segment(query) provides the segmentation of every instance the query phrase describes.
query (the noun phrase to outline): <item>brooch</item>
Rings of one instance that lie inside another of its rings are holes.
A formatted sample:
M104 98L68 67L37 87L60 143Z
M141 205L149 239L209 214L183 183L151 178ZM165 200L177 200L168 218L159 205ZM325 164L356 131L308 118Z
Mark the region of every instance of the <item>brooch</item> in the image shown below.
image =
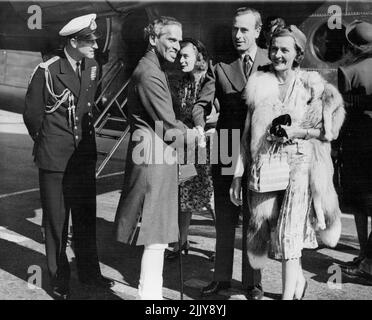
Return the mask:
M96 78L97 72L97 67L95 66L94 65L91 69L91 73L90 77L93 82Z

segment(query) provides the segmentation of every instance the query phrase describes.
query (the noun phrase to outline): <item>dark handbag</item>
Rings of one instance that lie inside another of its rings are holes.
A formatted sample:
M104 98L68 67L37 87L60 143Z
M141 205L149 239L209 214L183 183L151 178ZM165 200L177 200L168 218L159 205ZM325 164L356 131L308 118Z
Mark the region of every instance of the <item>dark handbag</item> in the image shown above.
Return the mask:
M288 138L287 134L283 128L282 129L281 125L285 125L290 126L292 121L291 122L291 118L289 114L284 114L274 119L272 122L270 130L270 134L274 135L278 137L284 137Z

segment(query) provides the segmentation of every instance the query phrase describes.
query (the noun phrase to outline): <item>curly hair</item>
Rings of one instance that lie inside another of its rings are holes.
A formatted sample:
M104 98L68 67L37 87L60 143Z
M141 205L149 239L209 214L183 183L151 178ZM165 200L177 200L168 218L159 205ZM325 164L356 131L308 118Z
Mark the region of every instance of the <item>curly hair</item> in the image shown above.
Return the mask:
M273 27L275 27L274 32L276 28L283 28L286 26L284 19L278 16L268 16L266 20L264 25L263 26L263 31L268 32L270 32L271 31Z
M209 60L209 56L207 50L205 46L201 41L191 38L184 38L182 42L181 43L181 48L183 48L189 45L192 47L196 56L196 60L195 64L194 69L198 71L204 71L208 69Z
M144 28L144 36L147 41L150 37L159 37L161 36L163 27L169 25L177 25L182 28L182 24L179 21L172 17L164 16L160 16L151 22L148 26Z

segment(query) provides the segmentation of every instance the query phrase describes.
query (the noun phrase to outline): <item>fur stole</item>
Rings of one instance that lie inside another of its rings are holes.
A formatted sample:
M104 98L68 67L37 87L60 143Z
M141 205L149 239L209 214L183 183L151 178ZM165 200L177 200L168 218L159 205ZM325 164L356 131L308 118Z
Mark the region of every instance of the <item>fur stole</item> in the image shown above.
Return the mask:
M333 183L333 165L331 157L331 150L330 141L337 138L345 117L345 112L342 97L336 88L321 77L319 73L299 70L297 74L296 89L296 94L292 100L293 106L291 115L302 128L319 128L323 130L328 140L322 141L315 139L311 139L313 147L313 159L309 174L312 194L316 196L323 209L326 222L326 229L320 232L321 239L327 246L336 246L341 233L340 212L337 195ZM271 143L266 139L272 120L282 114L287 112L279 99L279 85L274 73L267 71L259 71L250 76L244 92L244 98L251 116L251 139L250 144L251 158L255 159L259 153L267 151ZM276 226L276 222L279 212L278 202L275 193L258 193L252 192L250 196L250 204L251 216L248 227L247 243L249 260L253 268L262 268L266 262L270 243L270 230ZM324 119L327 113L331 118L331 126L324 129ZM300 105L305 107L295 108Z

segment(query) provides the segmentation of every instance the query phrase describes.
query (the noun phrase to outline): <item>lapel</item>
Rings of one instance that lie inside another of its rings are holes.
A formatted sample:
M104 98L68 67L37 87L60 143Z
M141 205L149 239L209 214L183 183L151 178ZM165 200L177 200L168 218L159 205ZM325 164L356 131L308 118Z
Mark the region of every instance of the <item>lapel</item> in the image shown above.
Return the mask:
M89 83L90 85L91 75L91 68L92 64L90 59L86 59L84 58L83 60L81 72L81 80L80 95L84 93L88 87Z
M63 55L59 61L60 61L60 73L56 75L64 85L77 97L79 96L80 88L80 83L78 78L69 62L65 56Z
M267 51L258 47L257 50L256 56L253 63L252 67L251 67L249 75L250 75L255 72L256 72L259 66L262 66L267 64L271 62L270 61L268 57Z
M145 53L144 58L149 60L154 64L155 64L157 68L161 69L161 65L158 57L155 52L151 51L153 50L149 50Z
M221 68L232 85L238 92L242 91L247 81L245 76L244 73L241 61L239 55L235 54L232 61L227 63L221 63Z
M147 51L144 57L145 58L151 61L156 67L159 71L160 72L164 75L166 84L168 88L169 92L171 91L168 76L165 70L166 69L165 64L165 63L160 62L160 61L156 53L150 50L148 51Z

